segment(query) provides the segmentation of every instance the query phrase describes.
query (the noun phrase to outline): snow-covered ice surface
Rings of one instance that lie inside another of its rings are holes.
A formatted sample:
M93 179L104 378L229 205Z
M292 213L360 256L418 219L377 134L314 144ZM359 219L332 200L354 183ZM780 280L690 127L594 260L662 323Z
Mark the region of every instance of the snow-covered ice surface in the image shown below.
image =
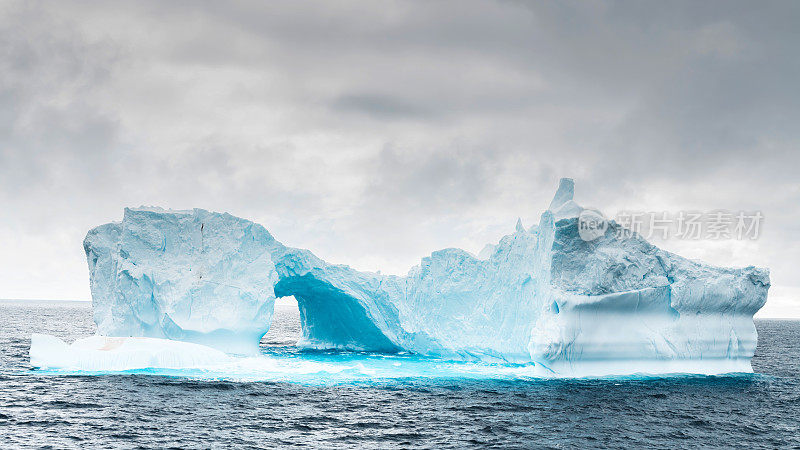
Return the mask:
M153 368L176 369L191 369L215 366L227 363L233 358L225 353L207 346L174 340L140 337L115 337L93 336L80 339L69 345L59 338L50 335L34 334L31 338L30 361L33 368L44 369L73 370L92 372L113 372Z
M515 232L486 247L477 257L461 249L443 249L425 258L404 277L357 271L347 266L328 264L307 250L284 247L260 226L231 216L198 210L181 212L146 209L126 210L123 223L100 226L88 234L85 245L92 275L92 290L99 333L107 335L140 336L186 340L240 353L255 347L269 325L275 296L295 296L300 310L303 348L408 353L425 357L486 363L523 364L532 376L594 376L634 374L750 372L757 337L751 316L765 303L769 286L768 270L751 267L739 269L718 268L685 259L653 246L637 235L621 238L613 221L599 238L587 242L579 236L578 223L582 209L575 201L573 180L563 179L549 208L541 215L540 224L527 229L518 221Z
M176 211L142 207L133 209L126 207L122 222L103 225L89 231L84 242L89 268L95 320L100 334L108 336L139 336L180 340L199 343L234 353L255 353L260 339L269 329L275 299L273 287L278 278L270 254L281 246L261 225L226 214L213 213L199 209Z

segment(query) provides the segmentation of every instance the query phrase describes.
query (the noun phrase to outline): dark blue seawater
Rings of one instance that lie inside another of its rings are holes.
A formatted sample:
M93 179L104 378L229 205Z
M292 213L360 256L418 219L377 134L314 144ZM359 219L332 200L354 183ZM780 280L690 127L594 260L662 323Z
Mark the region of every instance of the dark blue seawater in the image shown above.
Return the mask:
M391 448L395 447L630 448L642 447L663 448L800 448L800 321L758 320L759 344L753 363L755 375L591 380L536 380L510 377L452 376L453 371L403 356L387 358L381 355L309 354L297 351L292 345L300 333L296 310L278 309L272 331L262 341L264 354L327 363L342 361L359 365L385 361L385 367L402 367L403 378L370 378L368 369L356 377L311 381L249 381L140 374L90 376L45 374L31 370L28 363L29 336L34 332L53 334L69 341L95 333L88 304L57 302L0 302L0 447L101 448L265 448L298 446Z

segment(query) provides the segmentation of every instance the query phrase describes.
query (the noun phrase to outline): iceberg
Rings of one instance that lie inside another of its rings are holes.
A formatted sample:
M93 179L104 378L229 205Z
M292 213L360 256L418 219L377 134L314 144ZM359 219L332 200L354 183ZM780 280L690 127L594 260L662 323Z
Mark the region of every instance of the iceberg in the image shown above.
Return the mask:
M99 333L106 336L134 336L181 340L211 346L227 352L246 354L257 353L260 339L269 329L275 301L273 287L277 280L277 273L271 258L272 252L282 247L261 225L226 214L213 213L200 209L178 211L141 207L125 209L122 222L106 224L90 230L83 242L89 268L94 317Z
M295 296L299 307L303 336L299 345L308 348L384 352L405 352L424 357L529 365L535 376L575 377L636 374L753 372L750 363L758 340L752 317L765 303L770 285L768 270L754 267L721 268L689 260L654 246L636 233L622 233L620 224L606 220L587 235L581 221L595 210L584 209L574 199L574 181L563 178L552 201L536 225L526 228L519 219L514 232L485 247L478 256L454 247L434 252L403 276L358 271L347 266L327 263L308 250L283 246L260 225L228 215L199 210L170 211L153 208L126 209L122 223L105 224L89 232L85 242L98 333L108 336L135 336L179 340L206 345L231 353L253 353L270 326L275 297Z
M458 248L435 251L403 277L356 271L346 266L328 264L306 250L289 249L274 260L280 277L274 291L280 296L294 295L300 308L305 346L380 351L401 350L423 355L516 363L534 363L539 376L595 376L632 374L753 372L750 363L758 339L752 317L765 303L770 282L768 270L752 267L737 269L721 268L691 261L653 246L639 235L620 232L620 225L610 220L592 239L581 238L579 224L583 209L574 200L574 181L563 178L554 198L537 225L526 230L519 220L515 232L488 246L477 257Z

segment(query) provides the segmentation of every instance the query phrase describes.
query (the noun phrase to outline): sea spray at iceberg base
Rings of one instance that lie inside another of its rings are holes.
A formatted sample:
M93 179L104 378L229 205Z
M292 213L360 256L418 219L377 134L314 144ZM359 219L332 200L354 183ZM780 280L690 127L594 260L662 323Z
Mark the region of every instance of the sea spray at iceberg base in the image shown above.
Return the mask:
M475 255L456 248L434 252L403 277L356 271L347 266L328 264L307 250L285 247L260 226L228 215L203 211L177 212L149 208L127 209L122 223L101 226L89 232L85 245L90 268L95 317L100 334L180 340L211 346L232 353L251 353L269 326L275 297L295 296L300 310L303 349L336 350L339 359L348 351L365 352L378 358L363 357L357 373L382 373L374 362L410 354L421 373L445 373L425 369L443 362L458 373L514 372L520 376L563 377L680 373L711 374L752 371L750 361L758 341L752 317L765 303L770 282L767 270L751 267L736 269L714 267L686 259L653 246L637 234L620 233L618 224L611 222L589 240L582 238L579 225L582 209L575 201L573 180L563 179L549 208L542 214L539 224L527 229L518 221L516 231ZM49 353L35 347L57 344L36 338L30 355ZM58 365L38 358L34 366L58 369ZM312 358L320 353L306 352L300 358Z

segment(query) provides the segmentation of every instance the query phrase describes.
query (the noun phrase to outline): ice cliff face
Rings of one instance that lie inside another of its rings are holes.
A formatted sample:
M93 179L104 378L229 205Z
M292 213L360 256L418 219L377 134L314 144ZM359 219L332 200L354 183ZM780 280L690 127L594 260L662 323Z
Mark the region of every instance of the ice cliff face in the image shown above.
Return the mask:
M748 372L758 337L751 317L765 303L769 286L768 270L751 267L736 269L720 268L698 263L656 248L637 235L620 239L616 230L619 226L612 222L602 238L587 242L577 236L577 218L556 222L553 250L550 262L551 280L548 297L553 298L554 308L540 317L532 331L529 349L533 360L555 373L598 375L610 374L683 372L698 373Z
M258 342L270 325L275 300L273 287L278 277L270 254L283 247L260 225L225 214L212 213L198 209L187 211L171 211L154 208L125 209L123 222L103 225L90 231L85 238L84 245L89 267L95 320L100 334L108 336L140 336L180 340L204 344L234 353L251 353L257 351Z
M100 226L89 233L85 244L91 272L96 321L102 335L165 337L202 343L229 350L254 348L269 325L274 297L293 295L299 304L305 347L414 353L451 358L534 363L539 375L571 376L676 372L709 373L749 371L757 337L751 316L765 303L770 281L767 270L750 267L739 269L718 268L690 261L655 247L637 235L620 239L614 222L596 239L586 242L578 233L578 219L582 209L573 199L573 181L565 178L539 224L527 230L519 221L515 232L486 247L478 257L457 248L436 251L402 277L357 271L346 266L328 264L307 250L287 248L274 240L261 226L231 216L203 211L175 212L143 209L126 211L123 223Z

